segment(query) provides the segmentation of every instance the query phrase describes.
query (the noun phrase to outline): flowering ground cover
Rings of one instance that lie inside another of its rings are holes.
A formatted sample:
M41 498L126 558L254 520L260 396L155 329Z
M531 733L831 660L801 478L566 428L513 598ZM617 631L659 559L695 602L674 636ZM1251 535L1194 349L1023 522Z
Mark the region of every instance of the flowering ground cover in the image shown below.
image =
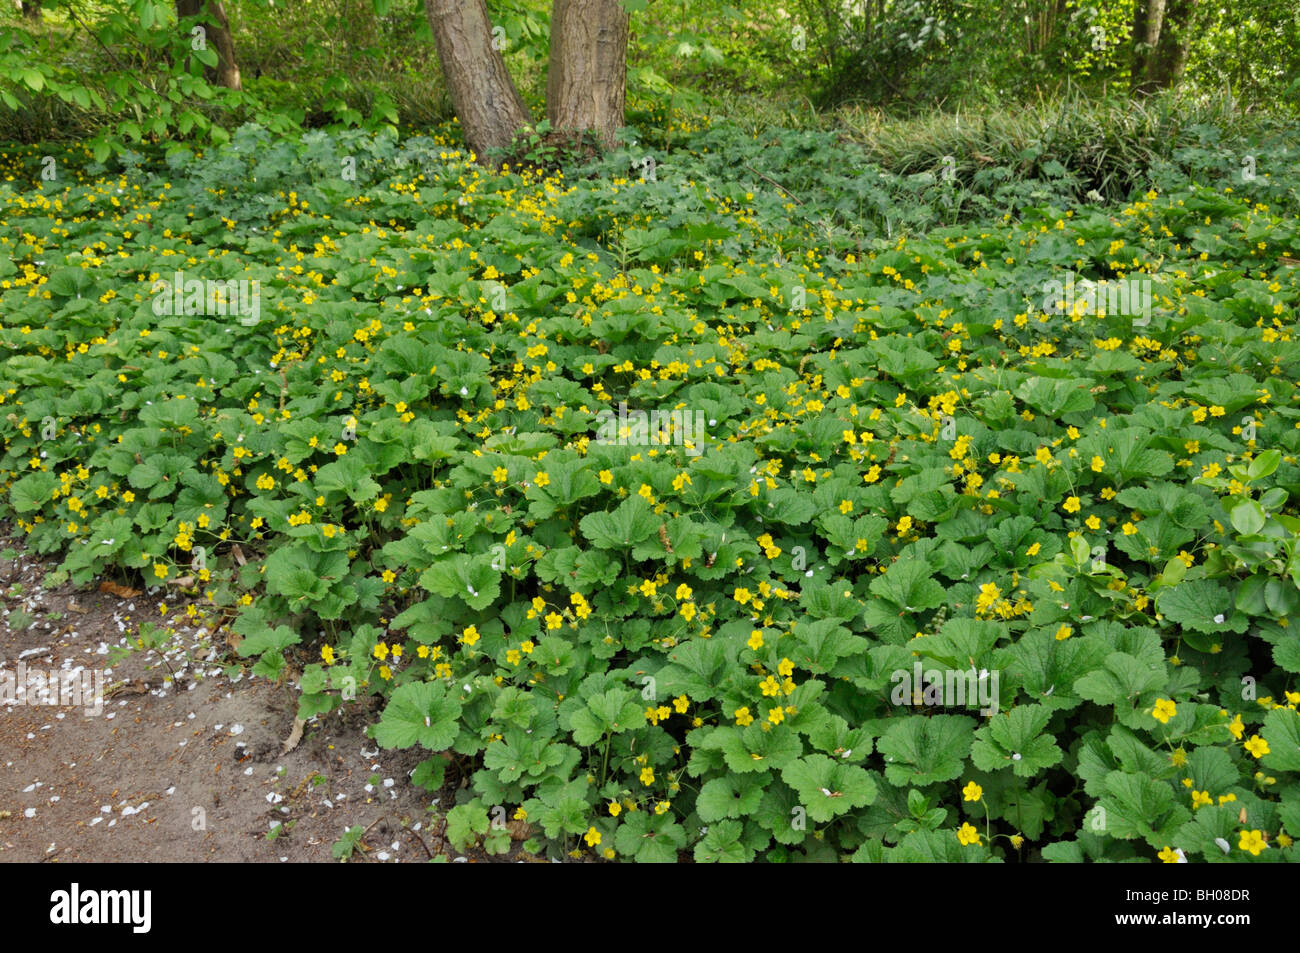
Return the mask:
M1300 558L1294 496L1300 490L1295 149L1259 158L1260 177L1175 177L1121 205L1080 204L1025 187L997 211L953 196L937 178L867 176L819 143L814 194L730 169L715 130L691 134L651 166L622 151L585 170L485 172L445 141L309 134L297 143L245 128L225 150L108 170L75 153L53 159L60 175L43 180L37 151L11 153L0 193L0 420L3 515L77 583L103 575L204 593L256 676L297 684L303 721L375 693L387 701L372 736L384 747L427 751L411 783L442 790L450 763L471 779L447 817L451 843L507 851L513 822L528 823L533 852L640 861L1290 860L1300 828Z

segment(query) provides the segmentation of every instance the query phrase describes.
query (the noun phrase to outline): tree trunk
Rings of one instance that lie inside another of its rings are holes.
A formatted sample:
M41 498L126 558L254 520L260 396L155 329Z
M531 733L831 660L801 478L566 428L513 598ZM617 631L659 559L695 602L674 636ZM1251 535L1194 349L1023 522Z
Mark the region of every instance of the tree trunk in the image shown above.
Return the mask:
M1134 24L1132 33L1133 51L1130 79L1130 88L1133 93L1146 94L1158 88L1152 81L1152 70L1165 16L1166 0L1136 0L1134 14Z
M1155 88L1165 89L1173 87L1180 79L1186 66L1192 35L1192 22L1197 0L1167 0L1167 6L1158 42L1150 66L1150 81Z
M466 142L481 163L489 150L509 148L515 136L530 120L528 111L506 68L500 50L494 47L492 28L484 0L425 0L426 15L435 38L437 52L452 103L459 119Z
M624 120L626 73L626 53L629 31L629 15L620 0L553 0L547 87L547 113L553 129L577 138L588 132L593 133L604 148L612 148Z
M240 73L235 56L235 49L226 14L220 0L186 0L176 0L176 10L178 18L189 17L205 17L200 25L204 28L207 42L211 43L218 57L217 67L205 67L205 75L209 82L234 90L242 89Z
M41 0L20 0L19 4L24 17L30 20L40 20L42 3Z

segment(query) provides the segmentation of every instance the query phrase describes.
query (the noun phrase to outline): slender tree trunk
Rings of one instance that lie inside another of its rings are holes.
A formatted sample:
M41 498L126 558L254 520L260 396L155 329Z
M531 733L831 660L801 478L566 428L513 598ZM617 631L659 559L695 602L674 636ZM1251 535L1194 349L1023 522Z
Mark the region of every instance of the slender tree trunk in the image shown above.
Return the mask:
M1167 6L1158 42L1150 67L1150 82L1157 88L1165 89L1173 87L1181 78L1187 63L1193 28L1193 21L1197 0L1167 0Z
M620 0L553 0L547 87L547 113L553 128L576 138L587 132L592 132L605 148L612 148L624 120L626 72L626 53L629 31L629 15Z
M1130 79L1130 90L1135 93L1150 93L1156 88L1151 81L1151 67L1159 40L1165 13L1166 0L1136 0L1134 16L1134 24L1132 33L1133 51Z
M480 162L485 162L488 150L509 148L515 136L530 120L528 111L506 67L500 50L494 46L492 27L484 0L425 0L426 15L434 36L438 55L451 100L461 124L465 140Z
M210 82L234 90L241 90L241 78L235 55L235 49L226 13L220 0L176 0L177 18L202 16L206 19L201 24L206 32L206 42L211 44L218 57L217 67L205 67L205 75Z

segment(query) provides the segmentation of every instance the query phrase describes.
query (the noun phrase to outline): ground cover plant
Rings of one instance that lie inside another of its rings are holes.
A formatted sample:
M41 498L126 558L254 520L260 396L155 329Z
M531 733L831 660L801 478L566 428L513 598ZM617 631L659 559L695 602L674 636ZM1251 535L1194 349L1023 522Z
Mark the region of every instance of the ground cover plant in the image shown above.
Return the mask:
M409 138L313 132L292 140L246 125L219 151L140 155L105 168L86 151L9 150L0 195L0 438L1 514L77 583L105 574L206 595L223 613L253 674L298 685L303 721L378 694L377 743L428 752L411 781L433 792L465 776L447 816L452 843L503 852L522 821L536 853L637 861L1288 861L1300 826L1300 588L1300 420L1295 136L1227 145L1203 130L1119 201L1087 197L1072 169L1043 168L1038 178L882 169L831 136L773 132L766 144L726 125L638 141L579 168L489 171L470 162L449 133Z

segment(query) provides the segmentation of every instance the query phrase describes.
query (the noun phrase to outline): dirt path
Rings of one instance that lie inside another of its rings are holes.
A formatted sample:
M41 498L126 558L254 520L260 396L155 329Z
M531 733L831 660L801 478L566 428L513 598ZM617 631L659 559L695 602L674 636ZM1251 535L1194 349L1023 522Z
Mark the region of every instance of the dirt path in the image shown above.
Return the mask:
M0 675L11 687L7 697L0 682L0 861L138 861L331 862L331 848L349 827L365 827L364 848L353 857L382 862L425 861L437 853L457 859L441 841L442 818L428 810L434 799L409 783L408 775L421 758L416 752L383 752L363 734L368 715L353 705L349 715L333 713L308 729L292 752L282 753L297 711L292 689L249 677L227 661L227 648L186 612L186 602L161 589L152 594L41 586L48 566L30 557L0 558ZM90 687L95 670L102 671L103 708L33 704L34 690L20 703L15 685L24 668L29 688L39 687L32 672L76 672L80 666ZM164 644L116 657L133 642L142 621L176 633Z

